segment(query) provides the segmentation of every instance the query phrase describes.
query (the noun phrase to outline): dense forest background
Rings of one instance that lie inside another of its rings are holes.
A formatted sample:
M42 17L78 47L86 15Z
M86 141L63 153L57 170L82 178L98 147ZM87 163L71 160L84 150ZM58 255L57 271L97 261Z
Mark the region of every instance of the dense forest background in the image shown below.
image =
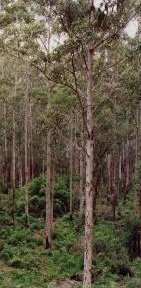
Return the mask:
M60 0L16 1L0 0L0 7L0 288L7 288L70 288L75 287L92 288L141 288L141 94L141 1L129 0L108 0L96 2L91 0ZM129 28L135 20L138 25L135 37L131 38Z

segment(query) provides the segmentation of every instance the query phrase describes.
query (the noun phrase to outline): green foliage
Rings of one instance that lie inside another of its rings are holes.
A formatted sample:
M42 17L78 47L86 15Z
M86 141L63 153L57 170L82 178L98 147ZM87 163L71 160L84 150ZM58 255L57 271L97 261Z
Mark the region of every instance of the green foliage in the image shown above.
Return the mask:
M140 288L141 286L141 280L139 279L133 279L135 280L130 280L129 283L124 287L127 288Z
M58 177L56 180L55 186L54 205L54 215L57 216L61 216L67 212L69 208L69 177L65 176L61 176L63 177Z
M35 38L39 37L39 34L43 33L45 30L43 23L42 25L39 23L31 23L29 24L24 26L24 30L25 36L28 40L29 36L31 40L31 36L33 38Z
M0 252L0 257L7 267L7 270L0 274L1 287L6 288L9 286L8 281L11 281L11 287L21 287L25 288L38 287L39 283L41 288L52 287L49 283L53 280L71 277L75 279L75 275L82 275L83 263L83 249L80 243L83 242L83 230L76 231L78 218L76 216L71 221L68 215L66 215L55 222L53 229L53 247L48 250L44 250L43 234L42 230L27 229L20 225L16 225L16 227L3 227L0 231L0 237L5 244ZM94 287L99 288L117 288L121 280L124 285L120 286L126 288L131 288L133 284L138 285L141 274L141 263L140 259L135 259L132 264L128 256L128 252L126 248L126 244L130 233L128 233L120 220L114 222L106 220L96 222L94 233L94 252L93 267ZM132 278L121 274L121 271L125 271L127 269L133 272L135 276ZM37 222L36 218L31 217L32 223ZM77 285L73 287L81 287L81 285ZM78 243L76 250L76 243Z
M6 225L10 225L11 221L11 219L10 215L5 212L7 211L1 211L0 214L0 225L2 226Z
M41 287L47 287L48 283L54 279L66 278L76 273L80 273L82 268L83 258L83 254L78 251L74 253L71 251L78 235L77 234L73 224L69 219L69 217L64 217L56 222L54 229L54 235L53 248L50 250L44 250L43 236L42 231L37 230L32 231L19 225L15 227L6 227L1 230L0 233L5 244L3 248L0 252L0 257L5 264L10 269L12 269L9 276L7 276L14 284L14 288L17 285L21 285L21 287L33 287L30 285L34 285L38 287L40 282ZM2 283L6 283L4 279L2 279Z
M46 184L45 177L41 175L41 176L32 180L29 184L30 201L30 211L35 215L39 215L43 216L45 207L45 188ZM54 216L61 216L68 211L69 201L68 202L69 194L69 178L67 177L58 177L56 180L55 184L54 203Z
M44 175L39 175L41 176L37 177L30 181L28 187L29 185L29 191L31 196L34 196L39 194L43 196L45 191L43 190L45 190L46 180Z
M57 247L55 248L64 247L62 246L66 247L72 245L73 245L74 242L77 236L77 234L73 226L73 222L72 224L67 217L63 217L63 218L58 220L54 227L53 233L54 245Z
M55 184L54 207L55 216L61 215L61 218L56 218L53 229L53 247L48 250L44 250L44 222L42 218L38 218L30 215L30 229L24 228L25 216L20 211L16 218L17 224L13 226L7 212L7 207L1 212L2 218L2 227L0 231L1 244L0 257L10 271L6 272L2 275L0 273L0 279L3 286L1 287L7 288L8 283L7 276L14 288L19 285L19 287L38 287L38 282L43 287L49 287L51 281L56 279L69 278L75 279L78 275L82 276L83 265L84 227L78 228L80 225L77 213L70 219L69 215L62 217L63 213L67 212L69 195L69 176L57 177ZM94 250L93 267L94 287L99 288L118 288L118 283L123 282L122 287L131 288L134 282L137 286L140 284L139 280L141 276L141 263L140 259L136 259L131 263L128 251L128 247L134 232L138 227L138 214L133 213L136 209L136 205L133 205L134 195L132 190L125 201L120 199L119 203L120 217L115 221L105 220L105 215L106 211L99 215L94 229ZM45 187L46 184L45 177L41 176L34 179L29 183L30 207L33 206L33 215L40 212L42 205L40 201L44 201ZM23 203L23 188L16 191L17 202L19 204ZM127 277L129 273L133 277Z
M29 182L28 186L29 190L29 197L30 219L30 223L32 228L40 228L39 224L43 225L41 223L37 223L40 222L40 218L43 218L45 215L45 198L46 180L44 175L40 175L40 176L35 178ZM69 209L69 177L67 176L60 176L62 177L57 177L55 184L54 199L54 217L63 216L63 214L67 213ZM15 197L16 195L16 216L18 221L24 224L25 222L24 205L24 187L16 189ZM8 193L8 198L5 205L5 209L10 212L11 208L12 196L12 191L10 191L9 195ZM7 224L11 222L11 219L9 214L1 211L2 214L3 212L3 216L1 217L3 224ZM37 221L35 221L35 216L36 218L38 217Z

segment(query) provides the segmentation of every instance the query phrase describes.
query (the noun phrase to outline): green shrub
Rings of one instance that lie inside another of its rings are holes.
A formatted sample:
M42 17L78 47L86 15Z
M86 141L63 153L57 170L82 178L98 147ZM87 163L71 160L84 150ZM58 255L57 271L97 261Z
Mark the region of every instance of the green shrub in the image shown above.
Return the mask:
M27 237L30 233L29 230L25 229L27 228L17 227L19 228L14 229L16 228L11 229L11 233L12 232L7 240L7 243L10 244L14 245L14 246L20 243L21 245L21 243L25 243Z
M54 215L57 216L61 216L67 212L69 208L69 177L67 176L60 176L58 177L57 177L55 185L54 205Z
M8 264L13 267L17 268L21 269L19 268L24 268L23 261L21 258L15 256L14 258L13 256L13 258L9 260Z
M12 223L12 221L10 215L8 215L8 213L4 211L5 212L1 213L3 215L0 215L0 225L2 226L11 225Z
M33 237L29 236L31 237L27 237L26 242L27 244L31 243L29 244L36 244L34 245L39 246L43 245L43 239L41 237L35 238L37 237Z
M1 227L0 232L0 239L4 239L8 237L9 233L9 229L7 229L3 227Z
M140 258L136 258L132 263L132 268L136 276L136 277L141 279L141 259Z
M40 176L35 178L29 182L29 192L31 196L37 195L44 196L45 192L46 180L44 175L40 175Z
M63 247L63 246L69 249L72 247L75 242L77 235L77 234L71 222L67 220L64 216L64 218L58 220L55 226L54 225L53 235L54 243L55 247Z
M128 283L125 287L126 288L141 288L141 279L132 279L134 280L129 280Z
M22 216L24 213L25 208L25 204L23 200L18 200L16 203L16 215L18 216Z
M12 258L16 251L15 252L16 249L10 246L8 246L6 245L0 254L1 258L5 261L7 262L8 261Z
M41 274L39 270L35 269L29 270L23 268L21 269L16 269L13 271L12 272L12 277L14 285L12 288L31 288L37 288L39 287L46 288L47 285L45 284L46 280L44 276L44 275ZM6 286L5 288L7 288Z
M97 254L102 252L103 253L110 254L118 248L118 246L122 243L119 243L119 236L115 228L114 223L104 221L106 222L101 222L96 225L94 231L94 247L95 251Z

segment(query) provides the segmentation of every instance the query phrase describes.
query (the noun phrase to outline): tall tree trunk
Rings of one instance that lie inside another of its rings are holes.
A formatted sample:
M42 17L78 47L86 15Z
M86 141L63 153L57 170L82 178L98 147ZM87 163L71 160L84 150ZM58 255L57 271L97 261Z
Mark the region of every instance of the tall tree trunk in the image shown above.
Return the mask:
M15 131L16 133L15 128L15 112L13 109L13 129L12 150L12 201L13 199L12 204L12 213L13 223L15 223L15 196L16 180L16 136Z
M122 176L122 159L120 145L119 148L119 159L118 174L118 195L120 195L121 190Z
M47 136L47 163L46 186L46 218L45 231L45 235L46 243L45 245L46 249L50 248L52 243L51 234L51 206L52 208L51 201L51 167L51 129L49 128Z
M126 180L125 165L125 144L123 140L122 151L122 189L124 194L124 192Z
M130 181L130 169L129 154L129 139L127 135L126 151L126 187L125 191L126 195L124 196L127 196L128 192L129 185Z
M7 138L7 106L5 102L4 105L4 160L5 158L4 163L4 182L5 190L8 191L8 146L7 141L8 143Z
M51 141L52 135L51 126L49 122L49 126L47 134L47 161L46 188L46 214L45 233L45 248L48 249L52 244L51 226L52 214L52 210L51 197L52 187L51 183L52 177L52 170L51 172L52 166L52 156ZM51 18L52 17L48 17L47 22L48 20L48 26L47 45L48 53L50 53L51 35ZM51 103L50 102L50 91L51 91L50 87L51 83L49 81L48 86L48 105L47 109L50 114ZM48 15L50 16L51 10L51 5L49 5L48 10Z
M136 158L135 156L136 160L135 163L137 166L137 163L140 159L139 160L140 156L139 158L140 154L140 130L141 126L140 128L141 120L141 114L140 116L141 112L141 101L140 100L138 104L139 104L136 111L136 141L135 154Z
M81 136L81 140L82 150L80 152L80 175L79 190L79 195L80 207L79 214L81 220L84 214L84 205L85 201L84 186L84 156L83 152L84 144L84 130L82 126Z
M54 196L55 182L55 163L53 160L52 167L52 173L51 188L51 228L53 226L53 222L54 210Z
M72 215L72 211L73 199L73 128L71 123L71 129L70 134L71 132L70 139L70 215Z
M46 147L46 142L43 136L42 141L42 174L45 175L45 161Z
M23 174L22 161L21 156L19 159L19 187L22 187L23 185Z
M28 117L29 99L28 95L29 93L29 87L28 70L28 64L26 61L26 73L25 77L26 81L25 100L25 124L24 122L25 127L24 127L25 129L24 134L25 132L24 138L25 136L25 141L24 145L25 151L25 214L26 218L25 223L26 226L29 226L29 193L28 189L29 175L29 171L28 154L28 121Z
M112 194L111 193L111 154L108 154L107 157L107 167L108 181L108 195Z
M29 107L29 114L30 130L30 173L32 180L34 176L34 163L33 148L33 126L32 111L32 101L30 98Z
M86 107L87 119L86 118L87 125L87 129L86 150L86 199L85 220L85 238L84 259L84 273L83 288L91 288L92 282L92 267L93 245L93 177L94 145L93 124L93 110L92 89L92 85L93 81L92 77L93 59L93 53L92 48L90 43L89 42L87 49L87 75L86 79L87 83Z
M116 212L117 198L117 194L116 179L116 166L114 152L113 153L112 158L111 173L112 179L111 194L111 202L112 208L113 218L115 221L116 217Z

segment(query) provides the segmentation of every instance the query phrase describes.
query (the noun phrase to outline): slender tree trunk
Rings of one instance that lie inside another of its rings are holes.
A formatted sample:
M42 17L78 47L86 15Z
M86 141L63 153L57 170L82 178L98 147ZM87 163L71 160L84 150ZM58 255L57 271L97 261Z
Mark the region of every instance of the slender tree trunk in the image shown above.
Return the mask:
M112 194L111 193L111 154L108 154L107 157L107 166L108 180L108 195Z
M46 243L45 245L46 249L50 248L52 243L51 234L51 206L52 208L51 201L51 167L51 129L49 128L47 136L47 167L46 184L46 218L45 231L45 235Z
M139 144L139 108L137 108L136 115L136 146L135 153L136 151L135 155L136 157L135 156L136 159L135 164L137 165L138 160L138 156Z
M23 160L22 162L23 158L23 145L21 143L21 137L19 134L18 145L18 159L19 167L18 165L19 173L19 187L22 187L23 185Z
M51 176L52 170L51 172L52 166L52 156L51 141L52 135L51 126L49 122L49 126L47 136L47 166L46 185L46 214L45 233L45 248L48 249L52 244L51 226L52 216L52 210L51 197L52 187L51 183L52 175ZM48 34L47 43L48 53L50 53L51 35L51 17L50 17L46 20L48 20ZM51 83L49 81L48 86L48 112L50 112L51 105L50 100L50 85ZM48 13L49 16L51 12L51 6L49 6L48 11L49 15Z
M42 143L42 174L45 175L45 157L44 159L46 152L45 153L46 150L46 142L43 136Z
M7 107L5 102L4 105L4 152L5 156L4 159L5 157L4 165L5 169L4 167L4 182L5 190L8 191L8 151L7 136Z
M25 225L28 226L29 226L29 193L28 189L29 175L29 171L28 154L28 117L29 99L28 95L29 91L29 87L28 70L28 65L26 62L26 78L25 76L26 82L25 100L25 124L24 122L25 128L24 134L25 140L24 146L25 150L25 214L26 218Z
M80 175L79 190L80 207L79 214L81 220L84 214L84 205L85 201L84 186L84 156L83 151L80 151ZM84 131L82 126L81 138L81 142L82 148L83 150L84 144Z
M22 169L23 171L22 166L22 161L23 160L19 159L20 163L19 164L19 187L22 187L23 185L23 172Z
M16 133L15 128L15 112L13 109L13 133L12 148L12 213L13 223L15 223L15 196L16 180L16 136L15 131Z
M83 288L91 288L92 282L92 267L93 245L93 177L94 145L93 124L93 110L92 89L92 85L93 81L92 77L93 59L93 54L90 43L89 45L88 43L87 52L88 56L87 63L87 89L86 102L87 120L86 118L87 125L87 129L86 150L86 199L85 220L85 238L84 259L84 273Z
M52 179L51 183L52 181L51 186L51 228L53 225L53 220L54 216L53 218L54 214L54 196L55 182L55 164L53 160L52 167Z
M118 194L120 195L121 188L122 178L122 158L120 148L119 146L119 159L118 174Z
M130 170L129 155L129 139L127 135L126 151L126 197L128 193L128 190L130 181L129 177L130 179Z
M73 198L73 130L72 125L71 123L71 128L70 143L70 215L72 215Z
M112 208L113 216L114 221L116 218L116 212L117 198L117 194L116 179L116 165L115 161L114 152L113 153L112 161L111 170L112 180L111 199Z
M126 180L125 177L126 177L125 170L125 144L123 140L122 151L122 186L123 192L124 192Z
M34 176L34 163L33 148L33 127L32 112L32 102L30 98L29 109L29 113L30 129L30 172L32 180Z

